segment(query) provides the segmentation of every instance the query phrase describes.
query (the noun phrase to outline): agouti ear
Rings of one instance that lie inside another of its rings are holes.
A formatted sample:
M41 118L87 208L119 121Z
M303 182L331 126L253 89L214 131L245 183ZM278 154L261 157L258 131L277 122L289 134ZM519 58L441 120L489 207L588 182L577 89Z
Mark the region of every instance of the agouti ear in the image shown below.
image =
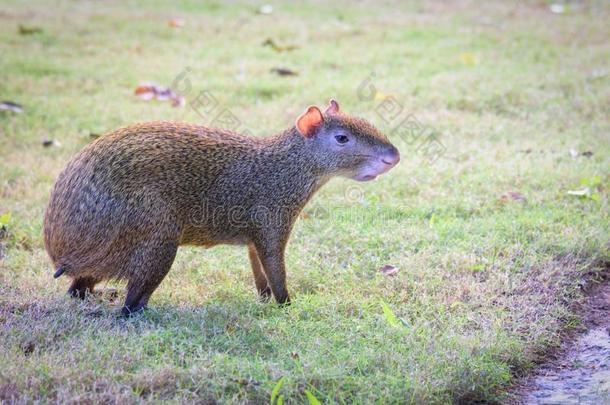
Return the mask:
M331 99L327 108L325 112L325 114L331 114L329 115L337 114L339 111L339 106L336 100L332 99Z
M297 119L296 123L296 127L300 133L302 135L307 138L313 137L323 122L323 117L321 111L315 106L310 106L305 113L304 113Z

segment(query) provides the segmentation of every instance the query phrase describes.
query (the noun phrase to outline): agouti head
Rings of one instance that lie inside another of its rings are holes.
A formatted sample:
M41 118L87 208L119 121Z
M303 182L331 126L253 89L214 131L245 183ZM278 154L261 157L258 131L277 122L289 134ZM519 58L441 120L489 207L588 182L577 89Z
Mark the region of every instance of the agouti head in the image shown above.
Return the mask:
M311 106L296 120L296 127L298 131L305 139L305 146L311 154L316 166L329 175L335 175L347 177L359 181L369 181L388 171L400 161L400 155L398 151L382 133L365 120L347 115L340 112L338 103L332 99L329 106L323 114L317 106Z

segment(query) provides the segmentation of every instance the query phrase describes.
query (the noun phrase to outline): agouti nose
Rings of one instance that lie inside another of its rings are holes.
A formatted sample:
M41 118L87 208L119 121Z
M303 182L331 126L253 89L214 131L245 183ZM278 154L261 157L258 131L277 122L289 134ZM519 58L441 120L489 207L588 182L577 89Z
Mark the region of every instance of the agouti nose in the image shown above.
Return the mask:
M382 156L381 159L383 163L391 166L395 166L399 161L400 159L400 155L397 149L392 147L389 151L385 152Z

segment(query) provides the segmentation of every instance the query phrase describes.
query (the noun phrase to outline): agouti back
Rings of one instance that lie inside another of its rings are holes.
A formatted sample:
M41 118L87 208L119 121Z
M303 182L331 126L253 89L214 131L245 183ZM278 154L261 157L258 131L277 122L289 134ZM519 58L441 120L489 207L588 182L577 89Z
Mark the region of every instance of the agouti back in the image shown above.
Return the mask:
M316 191L333 176L344 176L360 181L371 180L395 166L399 160L399 153L386 137L364 120L344 115L333 99L324 113L313 105L297 119L295 126L277 135L265 138L250 137L222 130L187 124L164 122L145 123L117 130L94 141L75 156L59 176L52 192L44 220L45 247L55 266L55 277L65 274L73 280L68 292L73 296L82 297L103 279L124 279L128 281L123 314L128 315L145 307L151 295L169 271L179 246L186 244L210 247L217 244L247 244L257 289L263 298L272 294L280 304L289 303L285 274L284 251L293 225L301 210Z

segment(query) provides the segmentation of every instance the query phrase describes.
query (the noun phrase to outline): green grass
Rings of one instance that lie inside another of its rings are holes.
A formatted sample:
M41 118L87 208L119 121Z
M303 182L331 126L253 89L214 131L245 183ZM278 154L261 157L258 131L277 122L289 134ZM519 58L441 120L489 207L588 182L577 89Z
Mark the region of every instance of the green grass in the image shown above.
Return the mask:
M558 344L563 326L577 324L569 305L582 298L581 286L609 261L610 77L610 8L602 2L579 3L560 15L552 14L546 2L455 3L451 5L423 2L408 4L276 3L273 15L257 15L258 3L237 4L185 2L18 2L0 1L0 98L25 104L24 114L0 112L0 215L10 212L0 249L0 401L30 402L171 401L268 402L278 379L285 377L277 392L288 404L308 402L307 390L323 403L435 403L506 400L510 385L549 348ZM157 119L181 120L209 125L214 117L197 115L189 105L205 89L258 137L289 127L309 103L321 105L336 96L345 111L368 118L398 144L403 158L399 166L377 181L365 184L335 179L316 196L297 225L287 252L289 288L295 301L287 310L257 300L244 248L181 249L169 275L154 295L146 316L128 320L117 317L123 296L77 302L65 297L68 280L55 280L42 243L42 218L52 183L69 158L91 140L89 133L102 133L134 122ZM434 129L447 150L443 157L430 165L419 150L391 133L398 121L386 123L374 111L388 95L398 101L422 123ZM138 101L132 91L143 80L169 86L186 67L191 67L186 107L172 108L169 103ZM359 99L358 87L372 73L377 99ZM279 53L260 45L268 36L281 45L300 45L296 51ZM299 76L279 77L268 71L279 66L299 71ZM376 270L387 263L400 268L395 278L381 275ZM595 198L568 196L567 191L582 189L588 183ZM42 34L18 35L18 24L43 28ZM185 27L173 30L166 23L172 16L185 19ZM527 201L501 200L510 191L520 192ZM43 138L57 139L61 146L44 148ZM570 157L570 149L594 155Z

